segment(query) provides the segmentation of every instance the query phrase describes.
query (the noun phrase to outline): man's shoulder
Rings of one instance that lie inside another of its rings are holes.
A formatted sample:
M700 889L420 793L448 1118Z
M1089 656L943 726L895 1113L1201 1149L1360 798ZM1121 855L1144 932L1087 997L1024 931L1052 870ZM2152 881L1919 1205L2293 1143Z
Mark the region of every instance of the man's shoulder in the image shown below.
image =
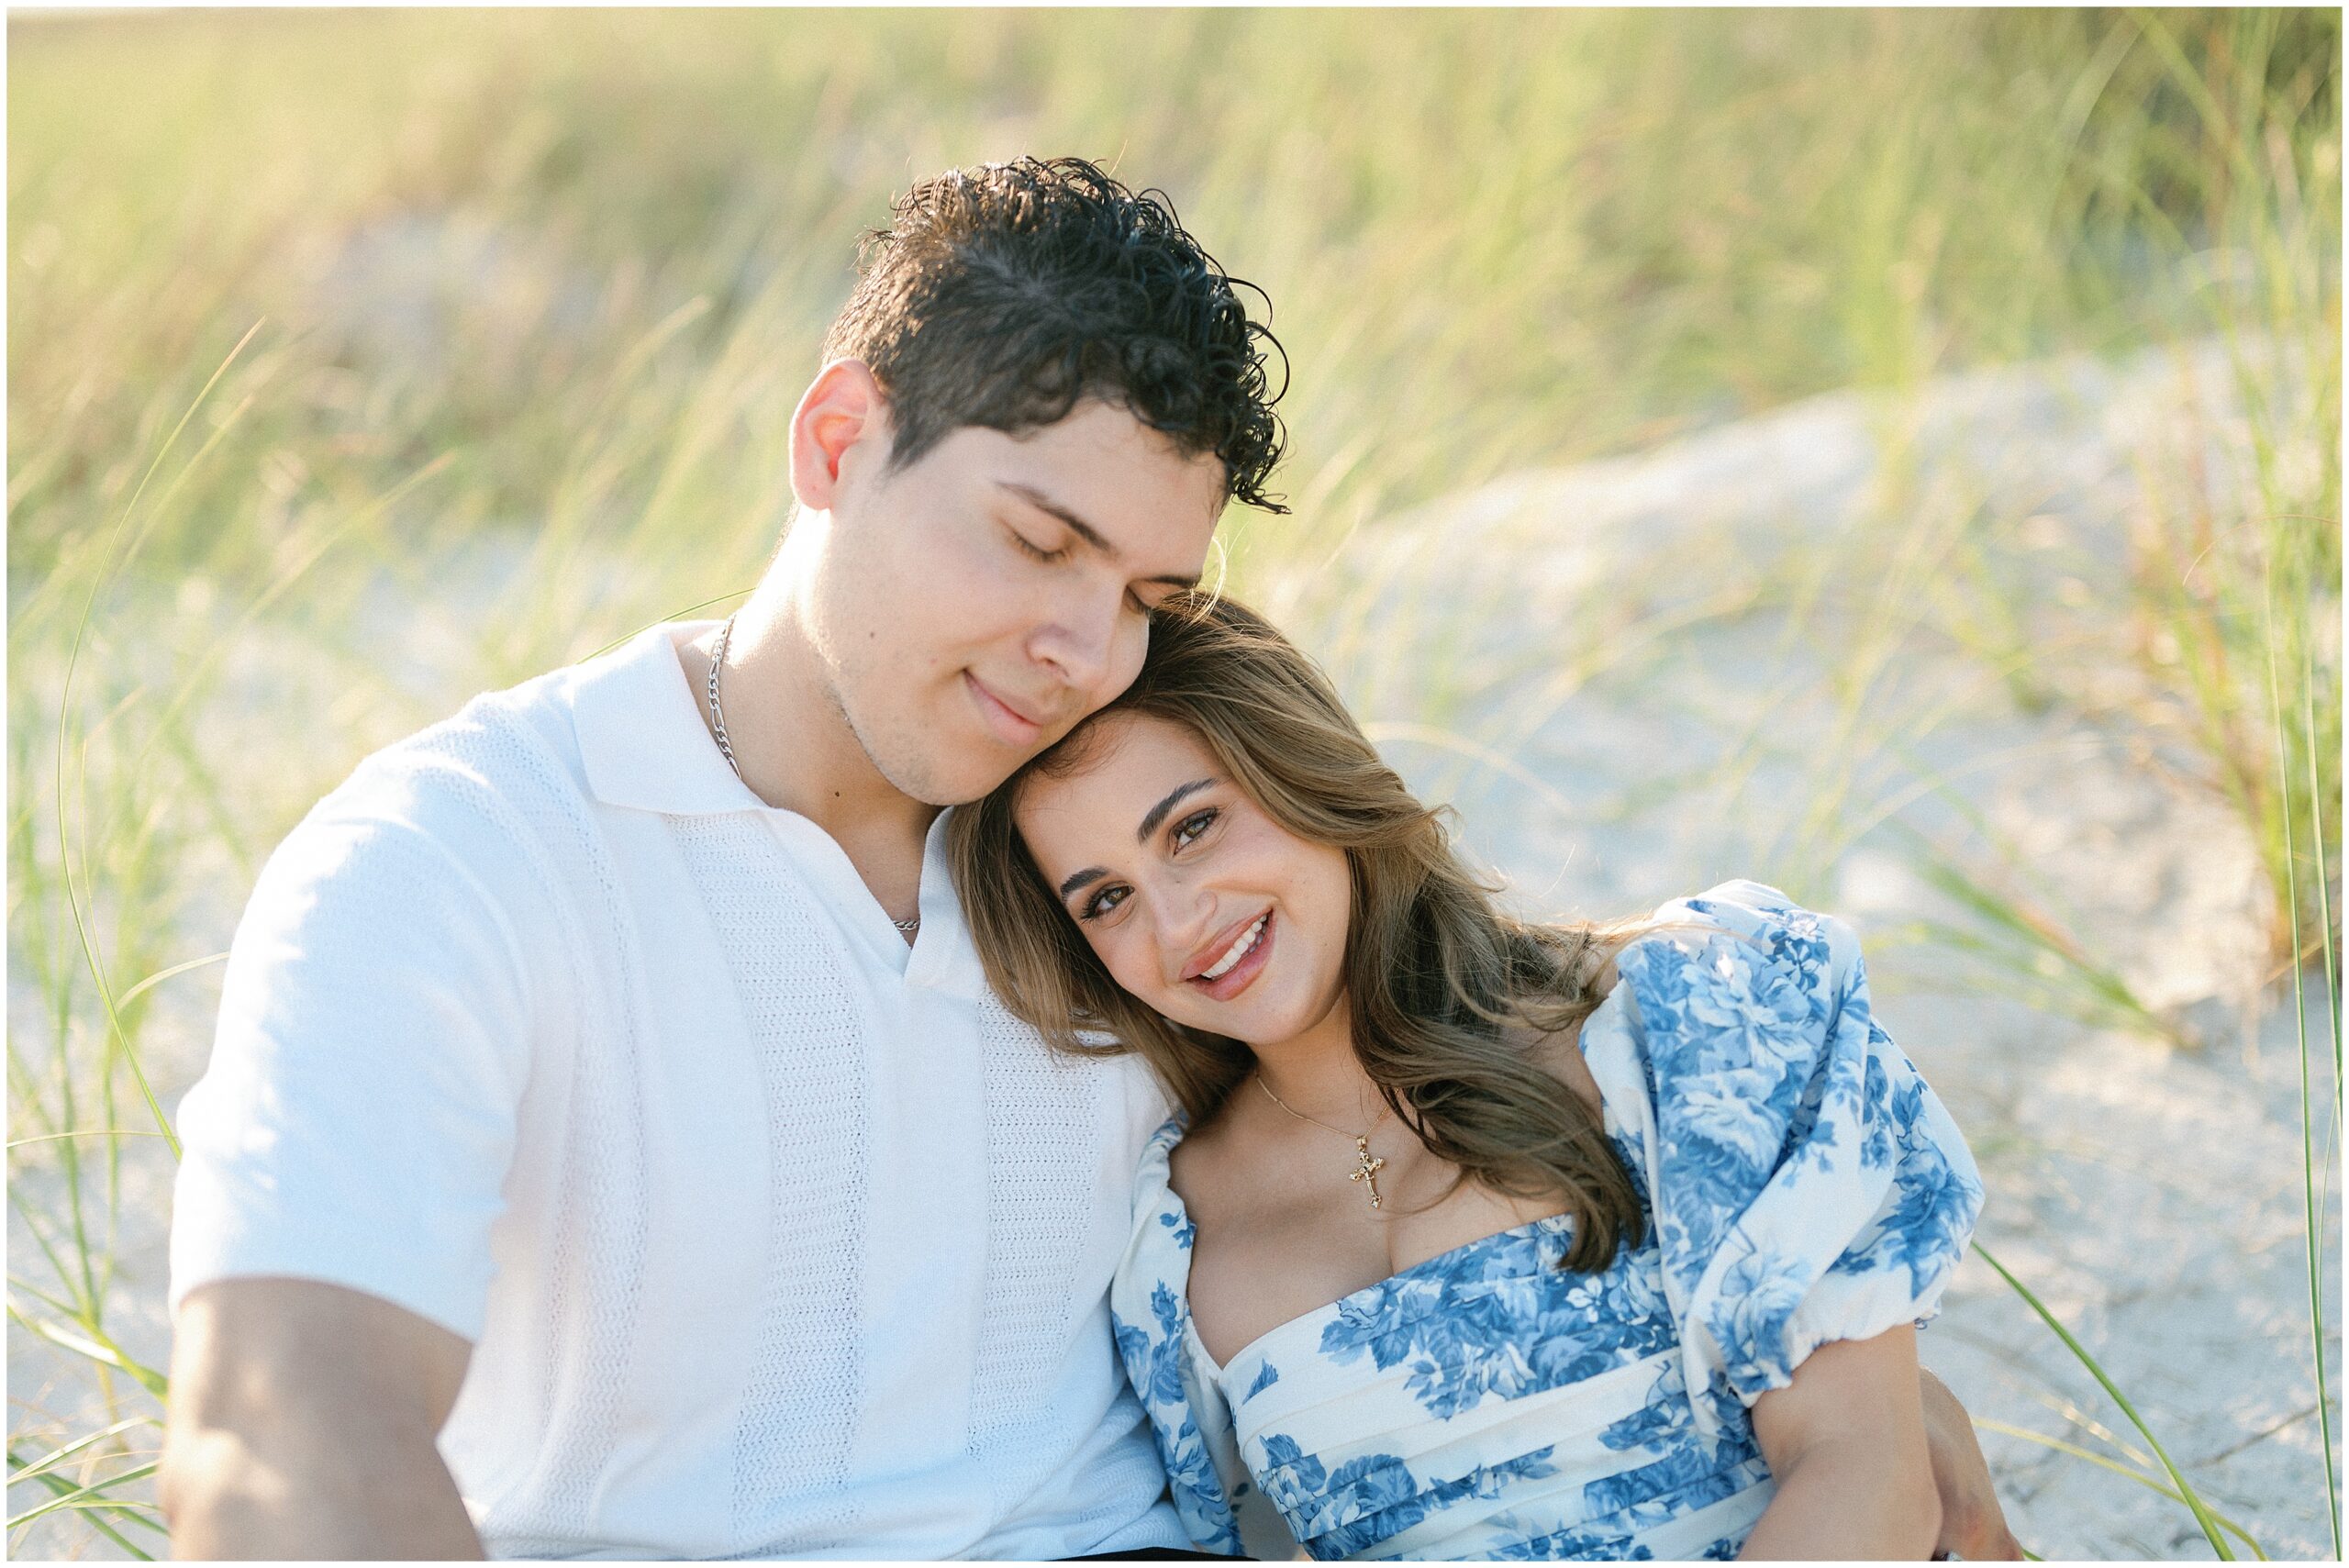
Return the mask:
M611 678L617 652L551 671L507 688L477 695L452 715L375 751L313 806L278 846L265 887L300 868L300 883L347 879L367 862L440 862L499 903L541 900L551 883L563 881L563 864L596 838L592 789L576 720L582 695Z
M548 813L582 811L588 795L570 709L582 665L556 670L509 688L475 695L456 713L369 754L310 814L311 820L371 820L405 826L465 848L481 837L508 839Z

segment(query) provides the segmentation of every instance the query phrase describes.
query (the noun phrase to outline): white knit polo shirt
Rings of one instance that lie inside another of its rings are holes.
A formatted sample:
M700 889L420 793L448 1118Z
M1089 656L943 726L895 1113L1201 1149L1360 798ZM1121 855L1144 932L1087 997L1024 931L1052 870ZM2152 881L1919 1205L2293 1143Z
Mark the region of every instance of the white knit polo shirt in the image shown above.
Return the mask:
M1152 1440L1113 1350L1105 1292L1130 1228L1132 1172L1166 1105L1140 1063L1059 1058L986 993L932 828L921 877L919 940L908 950L837 844L807 818L758 802L715 750L674 649L701 625L656 628L611 654L473 701L456 717L369 757L272 855L234 939L212 1062L182 1103L170 1299L220 1277L293 1274L381 1296L475 1342L466 1380L440 1446L495 1556L1039 1558L1185 1543Z

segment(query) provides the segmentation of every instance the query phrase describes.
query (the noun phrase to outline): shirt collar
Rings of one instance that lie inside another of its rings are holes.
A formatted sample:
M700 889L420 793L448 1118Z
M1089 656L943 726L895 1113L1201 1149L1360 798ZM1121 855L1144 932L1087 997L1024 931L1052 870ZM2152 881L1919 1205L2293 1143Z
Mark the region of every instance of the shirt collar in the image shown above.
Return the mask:
M712 739L677 653L675 639L700 635L717 622L685 622L653 626L612 652L577 665L573 706L576 737L589 792L604 804L671 815L713 814L756 809L763 804L734 773Z
M715 628L715 622L668 623L647 629L617 650L573 668L573 717L589 794L603 804L674 816L753 811L785 824L786 843L800 832L822 837L822 830L797 814L767 806L732 773L701 717L701 698L686 677L675 644ZM964 928L943 844L949 813L941 813L926 833L919 903L923 938L908 953L899 954L893 936L889 951L908 984L977 996L985 986L984 972ZM832 860L842 875L852 878L853 871L828 840L830 856L810 852L807 862L820 870Z

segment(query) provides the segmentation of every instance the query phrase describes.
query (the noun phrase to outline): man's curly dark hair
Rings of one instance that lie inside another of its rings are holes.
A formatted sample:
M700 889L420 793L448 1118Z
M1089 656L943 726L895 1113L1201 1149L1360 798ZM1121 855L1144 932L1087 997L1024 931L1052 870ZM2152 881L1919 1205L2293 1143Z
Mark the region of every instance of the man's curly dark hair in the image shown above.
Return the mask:
M1163 191L1133 192L1085 159L1021 160L948 172L918 183L895 203L890 227L868 232L859 249L859 283L824 340L826 359L854 357L866 362L888 399L894 431L891 469L913 463L954 428L978 425L1015 434L1055 423L1088 396L1119 405L1189 454L1212 453L1225 465L1228 495L1272 512L1286 508L1262 489L1286 439L1267 384L1264 350L1281 350L1267 327L1250 319L1234 290L1264 291L1227 274L1183 228Z

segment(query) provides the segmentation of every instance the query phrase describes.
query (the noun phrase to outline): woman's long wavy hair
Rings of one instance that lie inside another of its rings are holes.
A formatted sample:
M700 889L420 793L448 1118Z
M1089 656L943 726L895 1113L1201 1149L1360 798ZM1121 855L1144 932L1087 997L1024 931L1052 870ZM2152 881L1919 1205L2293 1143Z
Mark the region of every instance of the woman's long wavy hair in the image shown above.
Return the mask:
M1343 851L1351 869L1352 905L1343 970L1358 1060L1399 1119L1464 1179L1520 1198L1560 1197L1576 1222L1566 1268L1604 1269L1621 1238L1636 1240L1642 1219L1635 1189L1589 1108L1524 1043L1577 1025L1605 996L1614 952L1640 925L1536 925L1510 917L1453 849L1440 812L1423 806L1377 755L1318 667L1259 616L1229 599L1186 594L1155 613L1146 662L1131 688L981 801L952 812L947 834L961 897L990 984L1008 1006L1058 1049L1086 1055L1140 1051L1197 1127L1211 1117L1255 1065L1247 1045L1174 1024L1118 986L1048 886L1013 823L1019 795L1033 779L1074 776L1086 766L1112 716L1146 716L1179 724L1199 737L1240 786L1290 834Z

